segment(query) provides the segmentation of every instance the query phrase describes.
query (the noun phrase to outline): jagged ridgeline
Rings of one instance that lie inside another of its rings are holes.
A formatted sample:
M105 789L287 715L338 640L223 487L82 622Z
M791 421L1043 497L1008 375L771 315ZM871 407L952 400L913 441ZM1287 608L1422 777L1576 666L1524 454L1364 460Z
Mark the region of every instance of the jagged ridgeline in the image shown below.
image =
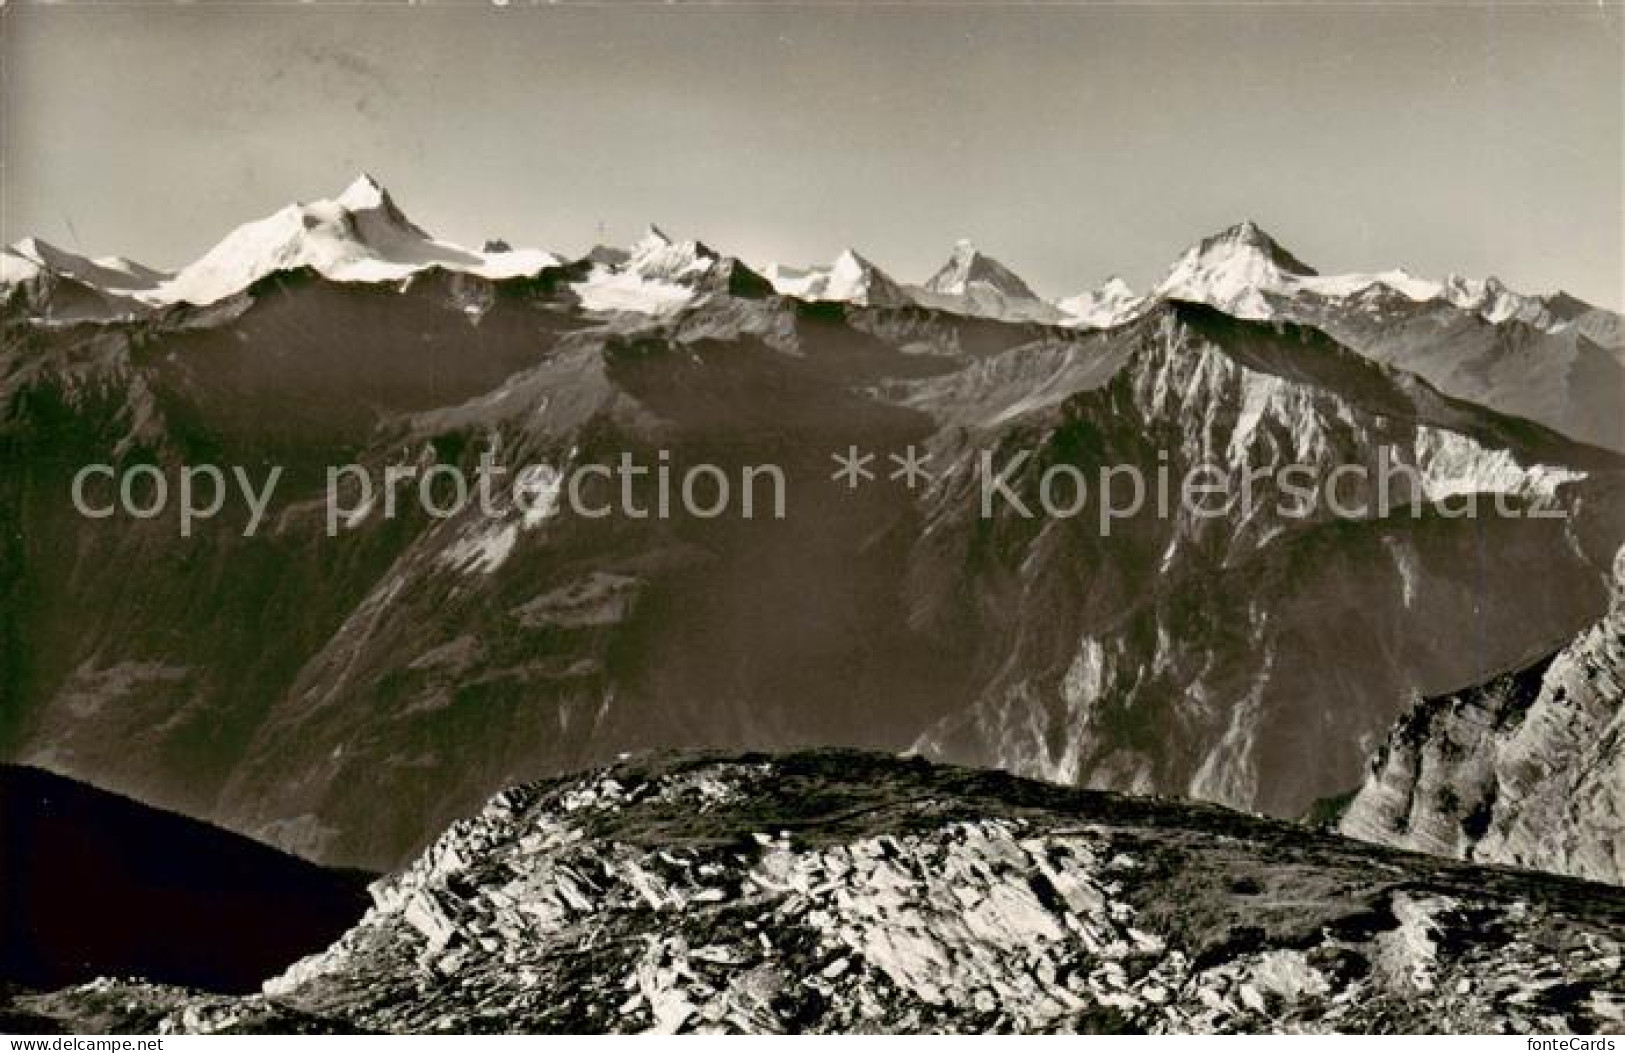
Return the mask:
M374 908L331 946L267 981L261 994L232 998L147 983L105 981L64 992L13 998L11 1012L52 1028L217 1033L260 1032L1095 1032L1588 1033L1619 1029L1625 1014L1618 978L1625 928L1621 897L1598 885L1517 871L1473 867L1402 853L1200 804L1095 793L880 755L826 753L645 758L581 776L510 788L448 831L412 865L373 886Z
M1091 787L1188 796L1288 818L1361 785L1372 749L1415 699L1462 691L1559 649L1607 610L1612 559L1625 535L1620 499L1621 344L1617 317L1564 296L1525 296L1496 284L1381 274L1322 276L1249 223L1200 242L1145 296L1117 282L1053 304L970 244L924 285L908 285L853 251L824 268L761 267L653 229L633 246L576 259L494 243L475 251L433 239L367 178L333 199L293 206L237 231L176 275L24 242L5 252L0 398L0 755L110 787L332 864L393 869L500 788L649 749L850 746L903 750ZM446 519L360 507L329 537L322 490L331 465L544 465L554 472L662 451L680 463L779 464L790 481L787 517L641 520L471 510ZM975 467L985 455L1006 466L1009 492L1035 506L1048 468L1130 466L1152 476L1211 464L1234 488L1296 465L1319 487L1343 469L1397 460L1424 480L1414 501L1383 516L1285 515L1269 500L1249 515L1143 511L1103 529L1094 517L1028 517L1007 503L984 515ZM68 501L74 474L95 461L171 472L202 462L285 474L254 536L236 504L183 538L171 518L87 520ZM913 489L884 480L852 491L831 476L831 453L927 452L936 480ZM1474 494L1550 515L1452 515Z

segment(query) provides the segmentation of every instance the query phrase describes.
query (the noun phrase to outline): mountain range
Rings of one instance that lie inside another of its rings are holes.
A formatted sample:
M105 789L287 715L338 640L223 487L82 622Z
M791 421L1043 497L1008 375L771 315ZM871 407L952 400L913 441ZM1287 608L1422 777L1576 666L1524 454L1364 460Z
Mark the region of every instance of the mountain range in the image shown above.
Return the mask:
M808 301L896 307L915 305L979 317L1089 328L1111 328L1175 298L1212 305L1238 317L1329 325L1338 338L1365 355L1419 374L1442 391L1547 424L1587 441L1625 451L1625 334L1619 315L1560 292L1535 297L1510 290L1495 278L1429 280L1401 270L1322 277L1249 220L1193 244L1154 288L1139 296L1116 276L1094 289L1052 302L1040 298L1015 272L962 239L939 271L919 286L899 282L851 248L825 266L738 265L780 293ZM0 293L23 299L38 316L62 319L129 317L179 304L208 305L239 295L264 277L308 267L331 280L360 283L397 281L431 269L494 279L534 277L566 263L561 254L491 242L477 251L435 239L407 218L373 176L363 174L335 198L295 204L231 232L204 256L171 275L115 256L92 261L30 237L0 251ZM588 254L576 290L588 309L659 314L692 303L705 259L722 259L700 242L673 242L653 225L629 252L601 247Z
M1420 699L1463 697L1566 647L1608 617L1625 522L1619 317L1564 296L1526 297L1492 283L1430 282L1398 272L1323 277L1249 222L1197 242L1144 297L1118 283L1050 304L1007 268L962 242L939 273L915 287L853 252L819 268L754 267L707 244L651 229L631 247L572 259L491 243L476 252L433 239L366 177L339 195L246 224L176 275L19 242L0 259L0 609L0 758L75 776L334 865L395 869L500 789L654 749L849 746L921 755L1099 789L1182 796L1292 819L1360 789L1382 744ZM530 517L504 501L495 515L358 512L330 539L321 507L328 466L545 465L557 471L666 452L674 465L778 463L792 481L792 515L780 520ZM1008 506L983 515L974 467L983 456L1011 466L1009 490L1036 506L1052 466L1215 471L1235 489L1297 465L1317 488L1391 460L1415 470L1422 489L1382 515L1287 514L1273 500L1212 516L1148 507L1102 531L1094 519L1027 518ZM94 462L285 469L264 529L249 538L235 508L181 538L170 521L86 520L68 504L74 473ZM849 489L831 476L830 453L855 445L880 457L912 448L930 455L931 484ZM1557 766L1586 738L1550 723L1540 746ZM1531 514L1463 518L1452 509L1475 494Z

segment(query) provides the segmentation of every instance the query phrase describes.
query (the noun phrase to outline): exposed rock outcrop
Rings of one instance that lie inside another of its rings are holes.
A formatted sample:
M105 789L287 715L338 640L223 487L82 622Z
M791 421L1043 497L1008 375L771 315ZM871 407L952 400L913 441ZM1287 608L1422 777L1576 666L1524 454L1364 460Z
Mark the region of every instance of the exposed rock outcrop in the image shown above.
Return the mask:
M184 1031L889 1031L1595 1031L1625 1027L1625 1007L1617 983L1625 948L1625 901L1598 885L1409 856L1206 805L1126 798L869 754L825 752L777 757L681 758L624 763L588 776L510 789L449 831L407 870L374 886L375 907L339 943L267 983L261 996L232 1000L145 985L105 983L15 1000L9 1011L65 1026Z
M1527 867L1625 885L1625 553L1615 560L1615 597L1609 613L1566 646L1515 671L1465 691L1419 701L1375 754L1370 776L1348 806L1339 827L1346 834L1374 842L1472 860Z

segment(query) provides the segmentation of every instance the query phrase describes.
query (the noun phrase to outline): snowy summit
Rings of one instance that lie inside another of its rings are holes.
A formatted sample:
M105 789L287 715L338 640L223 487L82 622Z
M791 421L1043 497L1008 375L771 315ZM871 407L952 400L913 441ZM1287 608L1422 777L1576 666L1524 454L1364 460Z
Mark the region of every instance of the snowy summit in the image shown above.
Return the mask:
M557 256L535 250L475 251L433 238L403 215L381 184L364 173L337 197L287 206L272 215L237 228L201 258L156 289L156 298L168 302L213 303L238 293L263 278L277 272L308 267L332 280L363 282L400 279L432 266L495 278L522 276L562 262Z

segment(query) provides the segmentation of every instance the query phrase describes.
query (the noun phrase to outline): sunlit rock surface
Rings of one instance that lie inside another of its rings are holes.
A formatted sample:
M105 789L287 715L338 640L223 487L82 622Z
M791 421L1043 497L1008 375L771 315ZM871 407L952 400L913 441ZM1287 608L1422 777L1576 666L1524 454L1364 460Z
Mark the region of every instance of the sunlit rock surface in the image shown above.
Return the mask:
M824 752L784 756L684 757L628 762L585 776L509 789L449 831L404 871L373 886L374 908L329 950L301 962L245 1000L112 981L14 1001L10 1011L60 1026L171 1031L297 1030L472 1031L1595 1031L1625 1027L1625 1003L1617 983L1625 950L1625 896L1604 886L1402 854L1209 806L1062 789L1006 776L860 753Z

